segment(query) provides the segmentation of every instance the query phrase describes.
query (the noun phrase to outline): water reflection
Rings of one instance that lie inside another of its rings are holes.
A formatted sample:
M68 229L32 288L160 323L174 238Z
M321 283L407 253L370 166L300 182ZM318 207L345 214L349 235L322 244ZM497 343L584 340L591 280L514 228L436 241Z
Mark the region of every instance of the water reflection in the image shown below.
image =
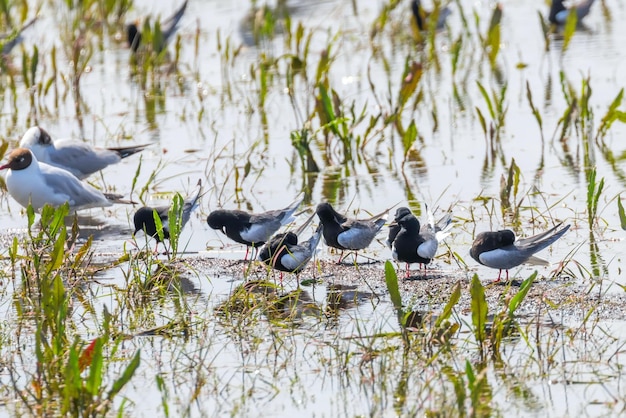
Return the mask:
M74 223L74 219L76 219L79 233L78 236L79 239L85 240L91 237L95 240L110 240L130 238L132 231L128 226L121 223L113 222L109 219L104 219L96 215L96 216L89 214L77 214L76 218L72 217L66 217L65 221L66 227L72 227Z

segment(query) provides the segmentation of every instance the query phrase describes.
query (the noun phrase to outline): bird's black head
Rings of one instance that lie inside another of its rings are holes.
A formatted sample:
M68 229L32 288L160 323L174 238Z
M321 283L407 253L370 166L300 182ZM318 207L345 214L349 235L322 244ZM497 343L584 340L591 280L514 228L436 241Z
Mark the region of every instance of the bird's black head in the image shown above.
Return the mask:
M401 218L396 220L399 225L408 231L412 231L419 232L420 226L419 220L409 211L409 213L405 214Z
M319 203L316 209L316 213L322 222L330 222L337 221L337 213L329 202Z
M404 207L401 207L397 209L394 216L395 221L397 222L406 215L413 213L408 208Z
M298 236L293 232L289 231L289 232L277 234L271 241L275 241L281 243L279 244L288 245L297 245L298 243Z
M515 241L516 238L514 232L510 230L499 230L498 233L499 238L502 245L512 245Z
M147 235L154 238L159 242L159 235L157 231L156 224L154 218L154 209L150 207L142 207L136 211L133 218L135 229L134 234L140 231L144 231ZM164 239L169 239L169 231L164 228L163 233Z
M221 210L215 210L208 215L207 220L208 225L213 229L219 230L223 229L227 221L228 216L228 212Z

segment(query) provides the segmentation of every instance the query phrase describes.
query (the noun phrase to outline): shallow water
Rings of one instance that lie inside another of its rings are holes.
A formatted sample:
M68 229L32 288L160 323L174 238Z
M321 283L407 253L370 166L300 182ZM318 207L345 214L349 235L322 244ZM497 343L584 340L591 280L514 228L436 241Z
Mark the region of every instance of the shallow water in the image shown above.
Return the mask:
M191 191L200 177L208 192L180 238L186 253L218 258L241 259L245 250L209 228L204 220L211 210L221 207L261 211L286 206L308 184L307 207L326 200L347 211L361 210L360 216L377 213L400 201L420 210L422 202L444 210L451 206L458 225L447 243L482 279L495 277L495 271L476 265L468 253L474 235L483 230L512 226L500 213L501 176L506 176L513 157L522 174L517 201L524 195L518 232L529 236L559 221L574 224L570 232L540 255L554 263L573 259L570 278L579 285L597 274L593 271L586 201L583 140L573 133L565 143L552 138L566 106L558 77L561 71L579 93L583 77L590 77L595 132L610 103L626 84L626 54L624 50L626 7L618 0L599 2L585 21L589 31L578 31L563 55L560 41L554 37L547 53L536 11L547 13L547 6L530 0L504 1L499 67L507 84L507 113L498 150L491 155L474 108L488 113L475 81L479 80L489 91L501 89L479 49L475 34L467 36L471 53L465 50L455 80L461 91L460 103L454 98L449 50L462 30L461 14L454 5L448 31L440 32L436 44L442 71L429 70L423 77L424 102L402 114L405 126L414 118L420 138L404 164L402 140L392 128L384 128L351 163L343 165L338 141L327 156L317 143L314 155L322 171L316 175L303 174L289 133L302 128L302 118L314 112L314 91L307 91L299 80L293 107L281 76L274 76L262 112L258 104L258 81L251 79L251 67L259 64L261 52L278 58L284 51L282 35L257 47L251 44L246 22L251 4L242 1L191 1L180 30L183 44L178 76L163 77L163 97L154 115L147 111L152 93L143 92L131 76L127 49L105 36L103 51L94 51L90 71L82 77L83 129L78 121L71 96L54 108L50 97L43 99L50 112L37 115L37 122L55 137L80 137L100 146L153 143L140 157L134 156L90 179L95 184L128 195L140 160L142 164L133 199L158 167L155 180L150 183L146 204L167 203L174 193ZM133 399L137 413L148 415L157 408L161 395L152 384L153 364L162 367L175 389L179 353L192 353L194 363L217 388L229 382L211 403L192 406L191 413L248 415L260 410L275 417L316 410L320 416L393 414L391 392L371 397L375 385L343 381L343 375L327 376L316 362L333 355L324 351L323 339L331 338L324 323L305 321L305 329L287 329L261 343L258 353L268 352L276 341L294 346L286 352L289 360L249 356L253 348L235 344L218 325L203 330L212 333L209 348L194 342L145 337L127 342L130 348L143 347L146 362L127 397ZM407 30L408 4L392 12L392 24L374 40L379 55L373 56L368 34L382 6L378 1L357 2L356 12L349 2L329 1L314 4L290 1L292 20L314 31L308 65L312 74L322 51L340 28L340 37L330 48L334 58L329 74L330 84L347 107L365 108L369 114L392 112L407 55L417 61L421 58ZM626 125L615 122L604 139L616 156L611 162L593 142L589 153L605 186L599 201L599 220L593 230L601 260L599 274L608 283L626 284L620 264L624 246L615 197L624 190L626 179L620 166ZM94 234L97 257L107 262L120 256L132 230L132 207L120 206L81 213L82 234ZM361 334L396 330L393 308L385 299L382 303L364 303L341 314L336 336L350 335L355 322L364 324ZM200 291L192 309L204 321L213 321L212 310L239 283L208 273L192 279ZM574 401L579 394L570 386L544 385L540 396L554 416L574 414L597 397L585 384L583 402ZM31 123L26 88L18 85L22 99L16 116L8 100L3 101L2 136L16 142ZM44 57L55 44L62 19L44 12L23 45L28 52L36 43ZM6 195L1 198L0 225L8 235L26 227L22 209ZM474 10L481 19L480 32L484 34L494 2L460 0L469 21ZM167 15L175 3L137 2L128 20L147 13ZM219 34L222 45L243 46L233 63L223 64L217 47ZM542 116L544 142L527 100L526 83ZM381 238L367 254L382 261L391 257ZM447 259L436 261L436 267L457 275L463 266ZM120 272L112 269L99 276L105 282L122 283ZM281 360L290 365L293 357L299 366L292 373L282 374ZM263 335L275 329L262 321L253 332ZM512 407L515 413L534 413L521 402ZM512 271L521 278L529 276L531 266ZM194 51L195 30L201 30L198 55ZM173 396L185 405L186 390ZM302 346L302 336L320 339ZM368 123L364 122L355 129L361 135ZM14 51L14 64L20 64L19 51ZM352 395L364 400L360 405L351 401ZM320 257L335 257L322 248ZM620 286L610 286L610 291L622 293ZM571 408L560 409L563 397ZM242 179L249 161L250 175ZM539 272L549 277L552 267ZM367 79L373 79L375 96ZM484 204L477 197L493 199ZM611 16L603 15L603 4ZM582 413L595 415L593 408Z

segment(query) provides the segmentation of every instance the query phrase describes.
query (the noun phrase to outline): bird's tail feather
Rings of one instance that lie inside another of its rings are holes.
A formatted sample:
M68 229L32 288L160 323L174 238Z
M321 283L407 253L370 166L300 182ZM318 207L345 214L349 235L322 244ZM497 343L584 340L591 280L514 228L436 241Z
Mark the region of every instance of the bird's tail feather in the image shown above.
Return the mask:
M104 193L104 195L107 199L113 203L124 204L130 204L134 205L138 203L136 202L128 199L124 199L123 195L108 193Z
M526 264L536 265L545 266L549 266L550 264L549 262L545 260L535 256L531 256L525 263Z
M140 144L142 145L138 145L123 147L118 147L106 148L109 150L114 152L118 154L122 159L144 150L144 149L153 144Z

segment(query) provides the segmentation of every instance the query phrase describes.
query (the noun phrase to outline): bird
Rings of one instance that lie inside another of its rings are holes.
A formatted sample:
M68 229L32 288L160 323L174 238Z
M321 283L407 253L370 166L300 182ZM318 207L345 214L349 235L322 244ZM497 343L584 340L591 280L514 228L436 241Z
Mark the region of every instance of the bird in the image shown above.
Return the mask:
M184 14L187 6L188 0L185 0L178 10L174 12L175 13L160 24L160 30L162 37L162 41L156 44L155 52L160 53L172 39L178 28L178 25ZM136 23L129 23L126 27L128 45L132 52L136 53L141 45L142 35Z
M71 210L78 210L99 207L105 207L110 206L114 203L133 203L135 202L123 200L121 195L105 194L79 179L71 173L63 169L39 162L31 150L24 148L16 148L9 155L7 163L0 166L0 170L8 169L5 180L9 194L22 206L27 208L30 203L37 212L46 204L56 207L68 202Z
M551 6L548 18L551 23L557 25L563 25L566 23L568 14L572 11L575 11L577 16L577 22L582 22L583 18L589 14L591 7L596 0L584 0L567 8L563 5L563 0L552 0Z
M285 208L277 210L273 210L257 214L253 214L239 210L235 210L219 209L211 212L207 218L207 223L212 229L219 230L232 240L238 243L246 245L246 254L244 260L247 260L250 247L256 250L268 241L272 235L276 233L282 226L290 223L295 220L294 213L304 199L299 197Z
M93 147L83 142L70 139L61 139L53 140L46 130L38 126L33 126L26 131L20 141L19 147L30 149L40 163L44 163L61 168L71 173L79 179L83 179L94 173L119 162L123 159L145 149L149 144L115 148L103 148Z
M408 208L404 207L398 208L395 215L395 221L390 225L389 230L388 244L392 249L392 255L395 260L406 263L406 277L409 277L409 264L416 263L423 265L429 264L435 256L438 248L438 244L448 235L452 225L451 213L446 213L436 224L426 205L429 216L429 222L421 227L419 221Z
M19 29L10 33L0 34L1 55L7 55L11 52L14 47L18 45L24 40L22 35L24 31L32 26L36 21L38 17L34 17L26 23Z
M421 0L413 0L411 4L412 12L414 18L417 26L420 31L427 30L429 25L429 18L433 15L432 12L426 12L421 5ZM447 6L440 9L437 16L437 21L434 29L443 29L445 25L445 22L448 16L452 13L450 9Z
M534 256L535 253L545 248L553 243L565 234L569 229L571 225L566 225L562 228L563 222L559 224L547 231L540 234L523 239L516 240L514 232L510 230L505 230L482 232L477 235L470 250L471 257L479 263L488 267L499 269L499 273L496 283L501 280L502 270L506 270L506 280L510 279L508 270L524 263L543 265L548 265L547 261Z
M295 231L290 231L274 235L261 249L257 258L269 266L281 272L281 283L282 281L282 272L296 273L296 277L306 266L313 256L321 238L322 229L320 224L308 240L299 243L299 236L314 218L314 213L306 222Z
M343 215L336 212L330 203L324 202L317 205L316 212L322 225L324 240L328 246L342 250L342 253L337 263L339 264L343 258L343 250L349 250L357 251L367 248L386 222L383 216L392 208L390 208L379 214L364 220L350 219Z
M135 229L133 235L140 231L144 231L147 236L154 238L157 242L155 252L161 239L158 232L154 216L155 211L161 221L163 239L170 240L169 213L172 205L164 205L152 208L154 207L145 206L138 209L133 216L133 220ZM181 220L180 229L181 231L189 220L191 214L199 205L199 200L202 195L202 181L198 180L197 186L194 192L184 199L181 214Z

